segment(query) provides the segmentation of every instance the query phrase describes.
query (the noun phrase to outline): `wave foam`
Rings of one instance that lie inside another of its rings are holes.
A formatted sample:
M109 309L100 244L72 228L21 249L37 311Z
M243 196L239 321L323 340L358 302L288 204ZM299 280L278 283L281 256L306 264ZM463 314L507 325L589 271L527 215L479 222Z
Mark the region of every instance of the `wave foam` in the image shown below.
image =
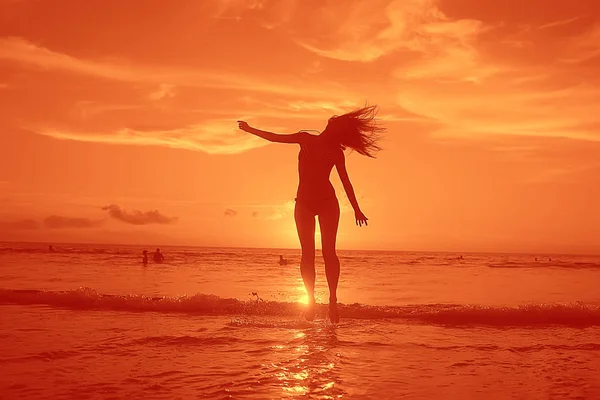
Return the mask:
M66 291L49 291L0 289L0 304L34 305L38 304L80 310L96 310L137 312L183 313L201 315L228 316L274 316L299 317L302 312L302 305L297 303L270 301L241 300L230 298L223 298L208 294L197 294L192 296L170 297L149 297L137 295L115 295L101 294L90 288L81 288L76 290ZM564 304L531 304L514 307L467 305L429 304L397 306L371 306L359 304L340 305L339 311L342 318L377 320L388 319L396 319L429 324L452 325L525 326L539 326L558 325L575 327L600 326L600 305L577 302ZM317 314L326 315L327 305L318 305Z

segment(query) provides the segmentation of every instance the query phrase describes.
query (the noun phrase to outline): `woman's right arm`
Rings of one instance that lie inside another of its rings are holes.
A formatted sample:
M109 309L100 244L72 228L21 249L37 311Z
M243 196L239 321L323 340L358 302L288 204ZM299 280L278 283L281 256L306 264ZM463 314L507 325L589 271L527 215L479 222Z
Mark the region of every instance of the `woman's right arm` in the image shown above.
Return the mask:
M306 132L299 132L292 134L278 134L266 131L261 130L251 127L244 121L238 121L240 129L257 136L262 138L271 142L284 143L297 143L299 144L303 142L309 134Z

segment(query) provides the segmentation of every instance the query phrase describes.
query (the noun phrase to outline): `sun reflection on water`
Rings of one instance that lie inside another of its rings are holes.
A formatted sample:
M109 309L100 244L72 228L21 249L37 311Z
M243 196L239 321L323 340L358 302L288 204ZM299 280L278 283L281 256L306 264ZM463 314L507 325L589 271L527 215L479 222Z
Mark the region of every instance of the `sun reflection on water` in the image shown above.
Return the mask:
M309 298L307 292L301 279L299 279L299 283L296 287L296 291L301 293L299 294L298 303L300 304L306 305L308 304L308 300Z
M293 332L286 347L289 358L278 363L278 370L275 375L280 382L281 388L285 397L309 396L320 399L328 399L341 398L346 392L339 386L343 383L336 368L339 361L340 355L337 351L338 340L334 327L323 325Z

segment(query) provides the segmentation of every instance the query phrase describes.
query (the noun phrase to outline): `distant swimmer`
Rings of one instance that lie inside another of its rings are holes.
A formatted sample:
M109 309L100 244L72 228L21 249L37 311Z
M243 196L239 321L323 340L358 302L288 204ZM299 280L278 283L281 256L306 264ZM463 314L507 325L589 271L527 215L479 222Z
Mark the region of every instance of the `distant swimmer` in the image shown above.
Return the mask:
M53 252L55 251L52 245L49 245L48 250L49 252Z
M282 255L280 255L279 263L282 267L283 266L288 264L288 261L282 257L284 256Z
M159 248L157 248L155 253L153 255L153 261L156 263L161 263L164 261L164 257Z
M148 261L148 254L147 250L144 250L143 252L143 256L142 263L145 265L147 265Z

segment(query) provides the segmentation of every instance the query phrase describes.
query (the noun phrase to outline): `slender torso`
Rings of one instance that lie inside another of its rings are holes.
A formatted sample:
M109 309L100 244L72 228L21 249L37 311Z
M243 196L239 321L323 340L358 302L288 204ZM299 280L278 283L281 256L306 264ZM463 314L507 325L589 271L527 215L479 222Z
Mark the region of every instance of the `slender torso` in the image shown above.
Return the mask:
M307 140L301 144L301 148L298 157L299 184L297 194L297 201L308 207L316 213L323 203L332 200L337 200L335 191L329 179L331 171L342 151L339 147L328 145L320 138L316 136L309 136Z

